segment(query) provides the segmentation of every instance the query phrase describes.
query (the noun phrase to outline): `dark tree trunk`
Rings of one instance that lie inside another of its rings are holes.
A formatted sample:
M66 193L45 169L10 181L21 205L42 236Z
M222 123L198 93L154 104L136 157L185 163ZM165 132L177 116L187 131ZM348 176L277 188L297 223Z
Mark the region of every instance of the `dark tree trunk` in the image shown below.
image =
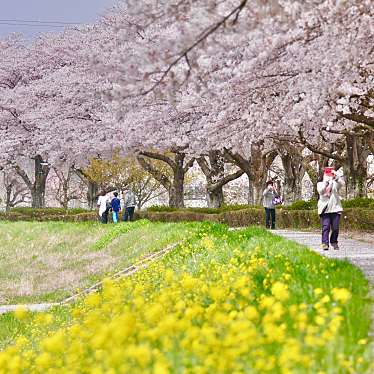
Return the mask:
M222 187L217 189L216 189L207 193L207 201L208 207L213 208L219 208L223 205L224 199L224 197Z
M344 169L345 180L346 186L346 195L347 199L350 199L358 197L367 197L367 189L366 185L367 177L367 169L366 165L356 165L354 169L348 167Z
M31 203L33 208L45 208L45 196L46 182L50 169L50 167L44 163L42 157L39 155L37 155L34 160L35 169L34 174L35 181L31 189Z
M93 208L94 210L96 206L96 202L98 194L98 184L95 182L91 181L87 181L87 200L88 208L92 210Z
M367 197L367 187L366 183L367 179L367 164L368 150L365 138L353 135L346 135L347 160L344 166L343 166L346 184L346 197L349 199L359 197Z
M68 180L66 180L63 182L63 186L62 188L63 192L63 196L62 203L63 208L67 210L68 209L69 197L69 185Z
M6 186L6 212L9 212L12 206L11 202L11 198L13 186L12 184Z
M221 182L225 175L224 164L224 159L221 152L215 151L210 151L209 154L210 172L206 177L207 184L206 188L207 194L207 203L208 207L213 208L218 208L222 206L224 202L223 185Z
M279 151L281 152L279 154L281 158L284 171L284 175L283 196L285 204L288 205L297 200L302 200L302 180L304 176L305 172L303 167L302 160L299 156L302 154L293 154L286 152Z
M262 200L263 196L263 192L265 183L264 180L261 180L257 182L254 182L254 194L253 192L254 200L254 205L261 205Z
M185 155L177 153L175 157L175 167L173 170L173 179L170 186L169 193L169 206L175 208L184 208L184 181L185 177L184 162Z
M255 205L254 187L252 177L250 174L246 173L246 174L248 178L248 205Z

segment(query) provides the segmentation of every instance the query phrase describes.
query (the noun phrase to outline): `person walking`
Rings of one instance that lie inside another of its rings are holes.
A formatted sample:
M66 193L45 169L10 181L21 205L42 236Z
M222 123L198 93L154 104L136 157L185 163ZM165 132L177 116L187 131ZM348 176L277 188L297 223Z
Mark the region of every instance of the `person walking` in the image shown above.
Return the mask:
M266 182L266 187L264 191L263 192L263 206L265 209L265 222L266 228L276 229L275 228L275 224L276 220L275 209L274 198L278 196L277 192L275 188L274 183L272 180Z
M329 243L334 250L339 250L338 240L340 219L343 209L339 192L344 185L343 178L338 176L333 168L325 168L323 180L317 183L317 190L319 194L318 207L318 213L321 219L322 233L322 250L329 250ZM331 230L331 236L329 235Z
M107 197L105 192L102 192L98 199L97 205L99 210L98 209L98 213L100 217L100 219L103 224L107 224L108 222L108 218L109 208L108 210L109 201L108 197Z
M113 222L116 223L119 221L119 213L121 209L121 203L119 198L118 197L118 193L116 192L114 192L114 197L111 201L112 212Z
M133 221L133 218L136 204L136 200L134 192L130 189L129 189L125 196L124 203L124 213L123 220L125 221L129 221L127 220Z

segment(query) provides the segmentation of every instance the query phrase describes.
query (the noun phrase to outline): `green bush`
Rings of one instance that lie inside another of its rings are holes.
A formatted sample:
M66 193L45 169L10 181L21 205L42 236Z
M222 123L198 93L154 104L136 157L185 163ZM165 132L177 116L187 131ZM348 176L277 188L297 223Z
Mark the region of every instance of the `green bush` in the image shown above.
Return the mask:
M344 208L367 208L374 209L374 199L362 197L358 197L353 199L347 200L343 200L342 204Z
M149 208L148 206L147 211L152 212L169 212L176 211L179 209L177 208L173 208L168 206L162 205L155 205L150 207Z
M313 199L312 199L308 201L300 200L296 201L289 205L284 207L285 209L290 210L312 210L317 208L317 200Z

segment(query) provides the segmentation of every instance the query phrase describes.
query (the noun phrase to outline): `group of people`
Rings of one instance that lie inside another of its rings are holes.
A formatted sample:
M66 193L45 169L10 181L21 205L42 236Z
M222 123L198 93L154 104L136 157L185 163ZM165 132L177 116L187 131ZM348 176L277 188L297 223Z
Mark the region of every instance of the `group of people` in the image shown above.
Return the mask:
M317 190L319 194L318 207L318 213L320 217L322 229L322 250L329 250L330 246L335 250L339 250L338 240L340 219L343 209L339 192L344 185L342 177L338 176L335 170L328 166L324 171L323 178L317 184ZM276 205L283 204L283 200L279 194L273 180L266 181L266 186L263 192L263 205L265 209L265 227L271 229L275 229L276 219ZM118 192L114 192L111 199L104 191L99 197L97 204L99 209L98 212L102 223L108 223L108 216L111 211L114 224L120 221L120 212L122 211L121 202L118 196ZM133 220L136 203L136 197L132 190L128 190L124 197L124 202L122 219L125 221Z
M112 218L114 223L118 223L120 219L120 214L122 210L123 212L122 217L123 221L131 221L133 220L136 204L136 198L134 193L132 190L128 190L124 197L123 211L121 205L121 201L118 196L118 192L114 192L112 198L110 198L105 191L99 196L97 204L98 208L98 212L101 222L105 224L108 223L109 214L112 212Z
M331 246L335 250L339 250L338 240L340 219L343 209L339 192L344 185L344 182L342 177L338 175L334 169L330 167L326 167L322 178L317 184L317 190L319 194L318 207L318 213L320 217L322 229L322 243L321 245L323 250L329 250ZM266 228L275 229L276 219L276 205L284 203L278 193L274 182L271 180L266 183L266 186L263 192L263 205L265 209L265 222Z

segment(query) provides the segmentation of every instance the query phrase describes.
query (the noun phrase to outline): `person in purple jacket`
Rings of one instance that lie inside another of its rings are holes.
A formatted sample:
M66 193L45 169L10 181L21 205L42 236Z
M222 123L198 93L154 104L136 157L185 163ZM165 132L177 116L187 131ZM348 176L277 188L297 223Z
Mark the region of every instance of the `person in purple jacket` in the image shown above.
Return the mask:
M114 192L114 197L111 202L112 212L113 222L116 223L119 221L119 213L121 210L121 203L119 198L118 197L118 193L116 192Z

